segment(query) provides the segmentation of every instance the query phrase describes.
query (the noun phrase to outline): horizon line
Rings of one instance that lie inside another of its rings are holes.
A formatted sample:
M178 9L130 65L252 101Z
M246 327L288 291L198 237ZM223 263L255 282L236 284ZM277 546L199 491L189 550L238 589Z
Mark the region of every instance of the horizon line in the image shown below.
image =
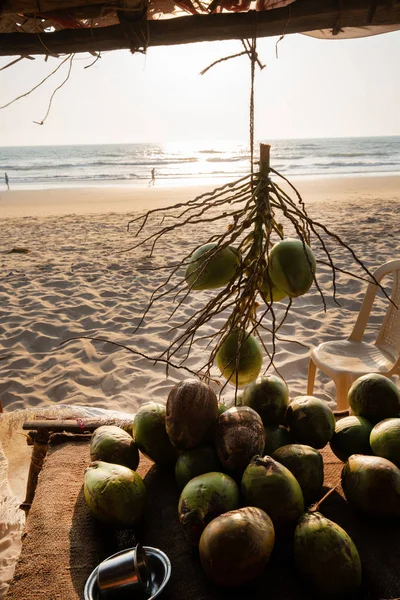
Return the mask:
M19 148L40 147L97 146L132 145L156 145L179 144L185 145L190 144L227 143L238 144L249 144L248 140L217 139L211 140L176 140L164 141L134 141L130 142L124 141L106 142L62 143L28 144L22 145L18 144L6 145L0 145L0 148ZM379 138L393 138L400 137L400 134L381 134L377 135L333 136L294 137L280 138L258 139L255 144L277 141L325 140L342 139L356 139Z

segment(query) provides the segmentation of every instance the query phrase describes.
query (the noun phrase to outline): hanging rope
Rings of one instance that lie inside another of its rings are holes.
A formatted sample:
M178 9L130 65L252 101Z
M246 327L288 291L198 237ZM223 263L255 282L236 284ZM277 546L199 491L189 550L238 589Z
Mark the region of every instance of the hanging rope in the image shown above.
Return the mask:
M251 78L249 107L249 126L250 148L250 161L251 183L251 189L254 190L254 120L254 98L255 76L255 68L256 63L261 71L266 66L260 62L256 49L257 37L257 24L254 19L253 26L253 34L251 41L248 39L241 39L244 49L242 52L220 58L201 71L200 74L203 75L209 71L213 67L222 62L245 55L249 57L251 65Z
M256 24L254 24L254 31L251 43L247 40L241 40L246 49L246 42L248 47L248 53L251 63L251 81L250 90L249 113L249 127L250 149L250 160L251 182L252 191L254 188L254 119L254 98L255 76L255 67L258 57L256 50ZM263 68L262 64L260 68Z

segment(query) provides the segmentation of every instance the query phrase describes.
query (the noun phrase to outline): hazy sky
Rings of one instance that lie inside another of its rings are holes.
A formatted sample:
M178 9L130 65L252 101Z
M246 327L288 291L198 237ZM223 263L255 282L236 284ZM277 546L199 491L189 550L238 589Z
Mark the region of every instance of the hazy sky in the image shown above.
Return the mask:
M83 69L94 60L90 55L76 55L70 79L54 98L51 113L43 127L32 123L44 118L51 93L66 76L68 65L64 65L53 78L32 94L0 112L0 145L19 145L84 143L196 141L217 139L248 141L249 61L244 57L228 61L216 66L202 77L199 72L219 57L242 51L239 40L155 48L150 48L145 56L122 51L106 53L92 68ZM287 36L278 46L278 60L275 55L276 37L258 41L258 54L267 67L256 75L256 139L377 135L400 135L400 31L374 37L352 40L319 40L300 35ZM24 61L0 73L0 105L29 90L58 65L57 60L37 57L35 61ZM0 68L12 59L0 57Z

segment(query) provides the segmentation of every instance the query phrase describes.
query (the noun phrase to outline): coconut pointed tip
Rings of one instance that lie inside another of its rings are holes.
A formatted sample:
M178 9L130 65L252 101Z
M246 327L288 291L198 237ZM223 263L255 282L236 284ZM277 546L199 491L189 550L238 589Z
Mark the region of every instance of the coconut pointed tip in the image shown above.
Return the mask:
M254 465L259 466L263 466L267 468L273 467L276 463L276 462L271 456L267 455L263 456L259 455L255 455L250 462Z
M264 462L264 458L260 455L256 455L251 459L251 463L252 463L258 466L261 465L265 464Z
M86 466L85 472L89 470L93 470L98 468L102 466L104 463L104 461L94 460L95 461L91 461L87 467ZM107 462L106 464L108 464Z

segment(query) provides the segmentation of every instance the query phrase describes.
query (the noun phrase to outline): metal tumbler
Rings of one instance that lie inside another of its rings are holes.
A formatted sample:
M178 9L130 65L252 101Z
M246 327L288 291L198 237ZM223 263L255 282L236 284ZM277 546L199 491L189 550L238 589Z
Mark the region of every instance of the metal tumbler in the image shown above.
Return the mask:
M119 554L104 561L98 566L97 577L97 586L100 591L104 591L113 589L119 586L124 586L129 585L134 590L135 588L150 594L151 584L151 574L147 562L147 556L145 551L141 545L137 544L135 548Z

